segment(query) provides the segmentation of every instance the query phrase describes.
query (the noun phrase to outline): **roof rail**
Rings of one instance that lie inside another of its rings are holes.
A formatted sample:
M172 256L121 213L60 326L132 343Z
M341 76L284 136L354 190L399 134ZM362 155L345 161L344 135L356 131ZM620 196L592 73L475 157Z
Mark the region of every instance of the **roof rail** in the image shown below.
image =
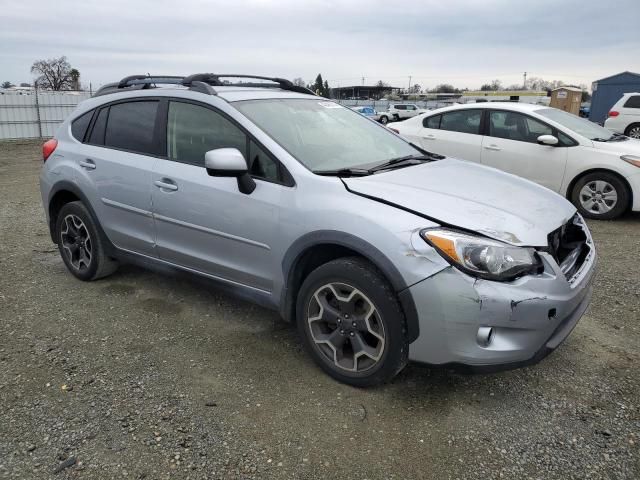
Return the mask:
M266 80L277 84L277 87L285 90L314 95L316 94L305 87L297 86L290 81L282 78L251 75L239 74L226 74L204 73L199 73L188 76L183 79L182 84L189 87L193 81L201 81L214 86L255 86L266 87L270 86L260 83L232 83L220 80L222 78L241 78L261 80Z
M290 91L307 94L315 95L315 93L304 87L294 85L291 81L282 78L239 74L228 74L198 73L186 77L178 76L167 76L135 75L125 77L118 82L106 84L97 90L93 96L99 96L125 90L129 90L146 89L154 87L158 84L166 84L181 85L187 87L191 90L210 95L218 95L213 86L275 87ZM238 78L260 80L266 80L275 83L276 85L265 84L258 82L245 82L233 83L221 80L221 78Z

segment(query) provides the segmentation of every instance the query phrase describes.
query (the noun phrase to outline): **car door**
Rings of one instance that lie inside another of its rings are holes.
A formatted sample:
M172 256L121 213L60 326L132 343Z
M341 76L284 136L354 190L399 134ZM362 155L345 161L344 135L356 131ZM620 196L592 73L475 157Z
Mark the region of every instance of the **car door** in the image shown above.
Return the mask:
M480 163L480 152L482 141L481 133L482 115L482 109L466 109L464 110L455 110L436 115L423 118L422 123L422 128L419 132L420 145L427 150L435 153Z
M153 212L156 226L158 255L161 259L238 284L249 286L265 291L271 291L273 273L275 266L272 249L277 237L280 206L292 190L281 165L229 118L210 106L172 99L168 104L166 133L167 159L157 162L153 175ZM250 161L250 170L257 183L256 189L249 195L239 192L236 178L214 177L208 175L204 165L204 153L213 149L226 147L238 148Z
M520 112L501 110L489 110L488 115L487 136L483 137L481 163L528 179L555 191L560 191L566 167L568 151L564 136L558 133L556 129L539 120ZM559 137L559 143L553 146L539 144L537 140L540 135L551 135Z
M90 200L102 227L110 240L119 248L147 255L154 255L155 232L151 211L151 182L153 167L159 153L155 139L159 100L144 98L111 103L97 110L84 142L82 153L77 159L79 166L77 180L81 189Z

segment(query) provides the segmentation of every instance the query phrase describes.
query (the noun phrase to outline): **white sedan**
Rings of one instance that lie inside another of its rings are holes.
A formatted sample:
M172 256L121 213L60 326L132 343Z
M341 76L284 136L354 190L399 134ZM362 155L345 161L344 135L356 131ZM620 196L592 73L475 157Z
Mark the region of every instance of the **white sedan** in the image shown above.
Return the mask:
M538 183L571 200L585 218L612 219L629 210L640 211L640 141L616 134L587 120L560 110L539 105L506 102L459 105L439 109L394 125L392 129L413 143L428 151L467 160L500 169Z

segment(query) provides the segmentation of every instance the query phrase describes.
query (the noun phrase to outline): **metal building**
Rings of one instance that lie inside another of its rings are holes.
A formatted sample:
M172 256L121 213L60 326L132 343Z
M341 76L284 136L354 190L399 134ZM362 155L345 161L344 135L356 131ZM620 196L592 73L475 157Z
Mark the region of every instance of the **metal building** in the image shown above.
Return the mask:
M640 74L627 71L595 81L592 85L592 95L589 120L602 124L606 120L608 112L615 103L621 98L624 93L635 92L640 92Z

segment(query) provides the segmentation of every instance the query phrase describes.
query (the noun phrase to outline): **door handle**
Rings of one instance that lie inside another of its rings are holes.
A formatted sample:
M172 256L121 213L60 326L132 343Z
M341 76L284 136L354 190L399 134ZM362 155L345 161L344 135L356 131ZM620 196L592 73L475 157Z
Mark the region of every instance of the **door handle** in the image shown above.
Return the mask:
M83 160L79 161L79 165L84 168L90 170L96 169L96 165L93 160L89 159L85 159L87 160Z
M427 136L426 134L424 138L430 140L434 140L436 138L435 135L429 134Z
M485 149L493 151L501 151L501 147L500 149L497 145L487 145L489 146L484 146Z
M158 187L159 188L174 191L178 190L178 186L172 181L169 179L163 178L162 180L158 180L154 181L154 185Z

